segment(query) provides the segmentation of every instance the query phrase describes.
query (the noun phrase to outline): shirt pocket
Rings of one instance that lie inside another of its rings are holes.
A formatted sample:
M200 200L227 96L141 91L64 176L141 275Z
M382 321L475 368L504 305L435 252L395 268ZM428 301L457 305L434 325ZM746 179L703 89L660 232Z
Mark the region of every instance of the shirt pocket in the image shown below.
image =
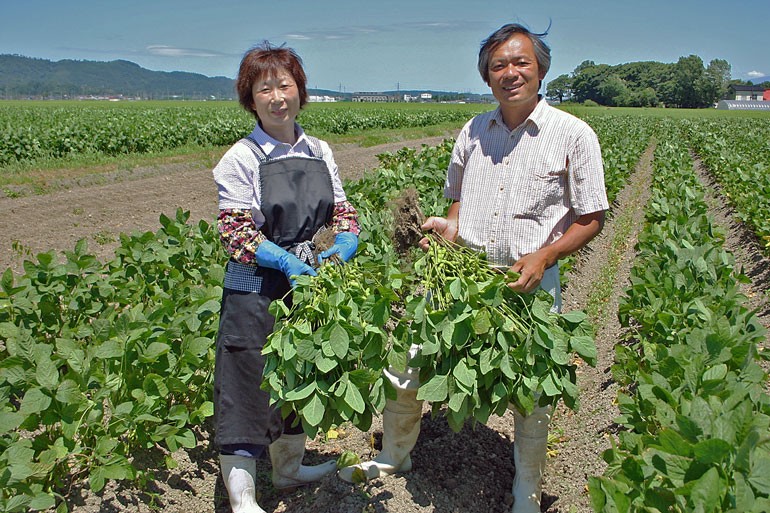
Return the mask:
M510 195L514 205L513 212L518 217L540 217L552 205L563 203L566 192L567 176L567 169L552 169L540 167L529 172L515 183Z

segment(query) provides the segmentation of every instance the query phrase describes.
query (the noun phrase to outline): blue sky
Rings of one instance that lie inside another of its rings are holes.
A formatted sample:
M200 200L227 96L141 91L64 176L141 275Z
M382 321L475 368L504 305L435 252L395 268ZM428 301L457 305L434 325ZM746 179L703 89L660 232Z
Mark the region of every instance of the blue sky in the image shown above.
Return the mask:
M104 61L126 59L151 70L195 72L210 76L234 77L244 50L265 39L295 48L304 61L310 87L350 92L407 89L489 92L475 69L480 41L506 22L520 22L536 32L551 28L546 39L552 51L552 67L545 81L570 72L585 59L612 65L635 61L676 62L680 56L699 55L706 65L713 58L726 59L732 66L732 78L747 79L770 75L769 1L747 0L733 3L708 0L649 0L643 3L614 0L487 1L457 0L423 1L390 0L373 2L347 0L333 1L185 0L136 0L119 3L93 0L4 0L0 6L0 52L53 60L68 59Z

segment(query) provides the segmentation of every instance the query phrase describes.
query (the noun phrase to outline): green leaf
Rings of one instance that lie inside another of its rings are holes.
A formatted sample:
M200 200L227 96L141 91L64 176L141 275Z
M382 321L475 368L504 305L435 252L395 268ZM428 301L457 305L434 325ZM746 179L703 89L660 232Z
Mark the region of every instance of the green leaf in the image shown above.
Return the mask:
M163 398L167 397L169 394L169 390L165 379L158 374L150 373L145 378L143 381L143 389L149 396L153 396Z
M339 323L335 323L329 333L329 342L334 353L338 358L343 359L347 354L349 348L350 340L348 333Z
M172 349L167 344L159 342L153 342L139 355L139 361L143 363L151 363L157 361L159 357L168 353Z
M728 368L726 364L717 364L705 371L703 375L703 381L710 381L715 380L719 381L723 380L727 376Z
M333 359L324 357L322 353L318 352L315 362L316 368L322 373L327 373L334 369L337 365L337 361Z
M448 389L447 375L435 375L428 381L420 386L418 390L417 397L418 400L425 400L431 402L442 402L447 399Z
M90 489L95 493L100 492L104 487L106 482L105 471L103 466L96 466L91 469L89 476L89 481Z
M461 299L462 295L462 282L459 278L455 278L450 284L449 291L453 299L457 300Z
M46 410L51 405L51 398L38 388L31 388L24 394L19 411L22 415L27 416L39 413Z
M583 360L591 366L595 366L597 355L597 349L593 338L588 336L574 336L569 339L571 349L577 353Z
M62 382L57 389L55 397L57 401L66 404L78 404L86 399L75 380L67 379Z
M10 412L4 411L0 416L0 436L10 432L14 431L19 428L19 427L27 416L19 412Z
M764 456L758 454L754 457L756 458L752 463L748 480L751 485L761 494L765 496L770 495L770 457Z
M315 394L307 404L302 409L301 414L305 421L310 425L315 427L319 426L323 418L324 412L324 406L318 394Z
M721 481L718 470L712 467L708 470L696 481L691 490L690 497L695 506L701 506L696 510L705 511L717 511L714 506L720 503L720 491L727 488L727 483Z
M474 333L477 335L487 334L491 331L492 327L488 310L486 308L478 311L477 312L473 320L473 324Z
M732 446L723 440L719 439L707 439L696 444L693 448L693 453L696 459L708 465L717 464L721 463L724 459L728 457L732 450Z
M114 339L110 339L97 346L93 354L94 357L101 359L109 359L120 358L123 354L123 347L121 343Z
M43 387L50 390L56 389L59 384L59 375L58 370L51 358L52 347L46 344L38 344L35 348L35 360L36 364L35 371L35 376L38 383Z
M355 411L359 413L363 413L365 409L365 403L361 394L357 387L353 383L349 383L346 389L344 398L348 405Z
M304 383L298 387L286 393L285 398L286 401L296 401L304 399L308 397L317 390L317 386L315 382L309 383Z
M36 510L40 511L49 509L54 507L56 502L53 495L41 492L35 495L28 505L31 510Z
M674 455L689 457L692 455L693 446L674 429L664 428L658 434L658 439L661 450Z
M400 372L404 372L407 366L408 354L404 351L399 350L392 348L387 355L387 364L395 369Z
M456 412L460 412L464 401L467 396L464 392L454 392L450 394L448 404L448 408L452 411Z
M196 438L194 434L190 429L184 428L174 435L176 442L181 446L190 449L197 447L197 442Z
M465 363L464 360L460 360L455 367L452 372L453 376L462 384L466 386L465 387L470 389L476 382L476 374L475 370L469 369Z
M560 380L555 379L553 373L549 373L542 382L542 386L543 390L546 396L551 397L557 396L561 394Z

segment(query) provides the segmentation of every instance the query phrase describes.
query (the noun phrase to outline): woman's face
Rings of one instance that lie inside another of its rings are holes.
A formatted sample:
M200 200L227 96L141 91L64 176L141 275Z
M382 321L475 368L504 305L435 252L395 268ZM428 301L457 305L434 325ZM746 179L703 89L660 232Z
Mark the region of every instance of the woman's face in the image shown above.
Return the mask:
M291 74L286 69L282 69L274 75L261 76L254 82L252 89L253 107L265 132L274 137L274 132L280 133L290 128L293 130L294 123L300 109L300 100L298 88Z

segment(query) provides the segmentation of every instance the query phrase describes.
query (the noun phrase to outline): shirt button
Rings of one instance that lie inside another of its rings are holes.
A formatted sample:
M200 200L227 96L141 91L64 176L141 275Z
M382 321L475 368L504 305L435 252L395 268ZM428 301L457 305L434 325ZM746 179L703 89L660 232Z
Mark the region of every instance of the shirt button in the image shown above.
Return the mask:
M505 160L504 158L504 163L505 165L509 165L509 160L507 157Z
M499 215L497 214L499 213L495 212L494 215L496 217Z
M504 187L500 187L499 191L500 189L500 191L504 191Z

